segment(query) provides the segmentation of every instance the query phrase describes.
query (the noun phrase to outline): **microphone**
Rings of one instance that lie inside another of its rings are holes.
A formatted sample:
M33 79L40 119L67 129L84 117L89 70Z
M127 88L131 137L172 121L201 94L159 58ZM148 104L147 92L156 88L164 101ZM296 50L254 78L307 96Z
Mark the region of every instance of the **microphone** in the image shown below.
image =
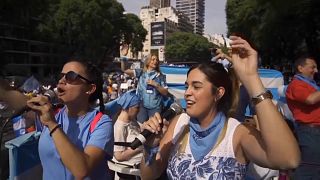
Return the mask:
M25 102L19 107L14 108L14 110L11 116L11 118L15 118L15 117L19 116L25 112L31 110L26 104L26 102L28 99L29 98L25 98L27 97L21 93L20 94L24 96L25 96L24 99ZM53 101L56 97L56 93L52 90L48 89L50 90L46 90L42 95L46 96L50 102L54 102Z
M175 116L182 113L183 111L182 107L177 103L172 103L170 106L170 108L161 113L161 117L169 121L170 120ZM130 147L134 150L143 144L144 144L148 137L150 137L153 133L146 129L143 132L138 135L130 145Z

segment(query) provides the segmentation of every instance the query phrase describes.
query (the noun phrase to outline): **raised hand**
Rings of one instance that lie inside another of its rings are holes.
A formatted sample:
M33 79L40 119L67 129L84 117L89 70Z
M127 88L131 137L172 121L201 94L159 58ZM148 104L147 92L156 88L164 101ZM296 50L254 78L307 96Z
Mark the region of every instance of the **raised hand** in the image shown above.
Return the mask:
M236 36L230 36L231 42L230 41L231 49L231 57L229 60L231 61L236 72L241 81L246 80L246 76L257 75L257 73L258 67L257 69L258 61L258 56L256 50L253 49L248 42L240 37Z
M38 112L40 119L41 123L46 126L49 126L56 123L54 115L52 108L52 104L49 102L48 98L42 95L37 95L39 96L34 97L27 101L27 105L32 109Z
M129 45L125 43L123 44L122 44L120 52L121 56L126 56L128 54L129 46Z
M159 143L161 139L167 130L169 125L169 121L166 120L161 117L159 113L155 113L155 115L149 118L149 120L144 122L141 128L142 128L142 132L144 128L155 134L155 136L154 137L149 139L146 143L148 146L153 147L159 145Z
M223 53L222 50L218 49L216 50L217 55L214 59L227 59L232 65L232 67L237 75L237 76L241 82L247 89L250 95L254 96L264 91L261 81L258 74L258 55L256 50L254 50L248 42L240 37L236 36L230 36L230 46L229 53L227 54Z

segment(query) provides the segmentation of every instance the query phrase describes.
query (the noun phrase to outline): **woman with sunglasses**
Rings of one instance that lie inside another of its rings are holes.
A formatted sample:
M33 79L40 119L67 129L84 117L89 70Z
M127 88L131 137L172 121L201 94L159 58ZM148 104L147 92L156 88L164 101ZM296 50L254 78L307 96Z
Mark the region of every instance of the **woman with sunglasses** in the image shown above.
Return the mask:
M108 116L104 115L97 117L99 111L94 108L96 101L99 100L100 104L100 112L104 111L104 106L102 96L102 85L103 83L101 74L97 67L91 64L73 59L64 65L61 73L57 87L57 95L59 100L65 104L65 105L58 113L54 114L51 104L47 98L43 96L38 96L31 99L26 103L29 107L38 112L41 122L45 127L41 134L39 142L39 154L43 169L43 179L111 179L107 173L107 163L106 158L112 158L113 154L113 126L112 121ZM92 125L95 118L99 120Z
M154 55L150 55L144 63L144 69L125 69L125 62L122 57L121 63L121 67L122 71L130 76L139 78L138 79L137 91L142 101L140 106L140 110L138 114L137 119L140 123L142 123L152 116L157 112L161 112L163 104L163 96L167 96L168 92L165 75L161 73L158 58Z
M227 57L233 65L232 69L227 70L219 63L200 64L193 67L189 70L187 75L185 97L187 105L186 112L176 117L169 123L164 121L158 113L143 124L144 128L155 133L154 138L148 140L145 146L144 160L140 163L142 179L156 179L166 168L168 179L243 179L246 172L246 165L251 161L261 166L276 169L289 169L294 168L298 165L300 156L296 140L286 123L271 100L270 92L266 91L259 77L257 69L257 52L242 38L235 36L231 36L231 57ZM247 90L254 104L260 127L260 132L249 126L245 126L232 117L235 112L239 86L236 80L236 74ZM219 54L219 58L227 55ZM159 125L164 123L164 129Z

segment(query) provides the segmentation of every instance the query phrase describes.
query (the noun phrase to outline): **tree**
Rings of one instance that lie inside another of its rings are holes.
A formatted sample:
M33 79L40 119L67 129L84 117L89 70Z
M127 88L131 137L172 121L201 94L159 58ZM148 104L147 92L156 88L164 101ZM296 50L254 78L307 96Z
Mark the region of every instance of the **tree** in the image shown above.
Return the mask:
M208 41L205 37L198 35L190 33L182 32L176 32L172 34L171 35L171 36L167 38L166 43L165 50L166 54L166 59L172 60L185 61L204 61L209 60L211 59L211 55L210 48L214 48L214 45Z
M40 31L49 35L49 37L54 41L69 47L69 53L73 55L80 55L95 60L102 60L106 57L113 56L118 56L120 44L124 36L127 37L129 33L134 37L126 39L129 40L136 41L137 45L134 45L135 50L139 49L139 43L144 40L143 34L136 34L140 27L136 23L139 21L134 21L134 15L123 15L124 10L123 6L115 0L61 0L56 3L52 3L48 12L42 16L43 21L39 26ZM133 25L136 27L129 27Z
M131 48L131 51L135 57L137 56L138 52L142 50L143 48L143 43L147 34L147 30L145 30L139 17L133 14L126 14L126 23L124 27L123 28L123 43L130 44Z
M320 19L319 14L320 6L320 2L316 0L309 0L305 1L301 0L295 0L291 1L287 0L280 1L274 0L267 1L261 0L246 0L242 1L236 0L228 0L226 9L228 30L230 34L236 32L244 36L255 44L265 64L275 64L289 62L294 60L296 56L300 55L302 52L306 52L320 58L319 52L320 38Z

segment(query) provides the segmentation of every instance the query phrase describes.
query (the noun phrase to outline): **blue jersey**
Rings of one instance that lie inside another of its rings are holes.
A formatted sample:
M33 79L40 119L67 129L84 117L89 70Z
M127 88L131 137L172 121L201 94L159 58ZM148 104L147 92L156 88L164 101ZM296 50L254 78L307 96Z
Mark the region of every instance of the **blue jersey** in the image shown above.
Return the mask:
M160 93L160 92L156 90L156 88L150 85L146 85L148 80L153 80L158 83L161 87L167 88L166 77L165 75L160 73L160 72L155 71L145 72L144 73L142 69L135 69L135 75L138 79L139 77L138 86L138 94L143 102L143 106L146 108L151 109L156 108L162 105L163 97Z
M103 115L97 124L92 132L89 131L91 122L99 111L93 109L85 115L81 117L75 118L69 117L67 114L66 109L64 106L56 116L57 121L61 126L62 129L68 137L71 142L79 149L83 151L87 145L94 146L104 150L109 157L113 157L113 147L114 141L112 120L107 116ZM48 179L57 180L55 179L64 180L74 179L74 177L69 170L65 167L55 146L53 139L50 137L48 128L44 128L40 137L39 144L39 153L43 169L43 179L47 180ZM100 163L91 173L90 177L85 178L87 179L111 179L108 174L107 167L107 161L105 160Z

